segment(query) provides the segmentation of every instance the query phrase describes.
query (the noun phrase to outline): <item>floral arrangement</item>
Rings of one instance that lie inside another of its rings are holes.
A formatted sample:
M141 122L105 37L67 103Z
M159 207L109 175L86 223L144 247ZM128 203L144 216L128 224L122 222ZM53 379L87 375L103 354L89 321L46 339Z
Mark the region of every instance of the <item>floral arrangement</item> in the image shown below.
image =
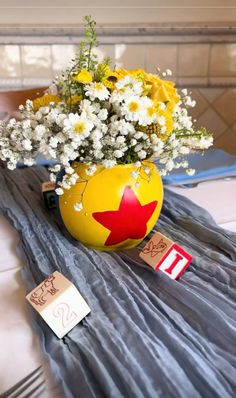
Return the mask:
M172 73L168 70L163 73L152 74L139 69L129 71L122 68L110 68L111 61L108 57L99 63L93 48L97 47L95 23L90 17L86 17L85 40L80 45L78 53L69 68L60 76L56 78L43 96L33 101L27 100L26 104L19 107L21 114L21 120L11 119L8 123L0 122L0 159L6 161L10 169L16 168L18 162L31 166L40 152L48 159L55 160L56 164L51 170L51 181L55 180L57 172L63 167L67 171L55 192L60 195L80 179L73 166L74 161L87 164L86 172L89 177L94 174L98 164L110 169L117 164L135 163L138 171L133 173L133 178L137 178L144 159L157 159L160 174L164 175L174 168L184 167L190 175L195 171L188 168L188 163L183 157L192 151L203 150L212 145L212 136L203 128L195 132L187 109L195 105L185 89L178 93L173 82L165 79Z

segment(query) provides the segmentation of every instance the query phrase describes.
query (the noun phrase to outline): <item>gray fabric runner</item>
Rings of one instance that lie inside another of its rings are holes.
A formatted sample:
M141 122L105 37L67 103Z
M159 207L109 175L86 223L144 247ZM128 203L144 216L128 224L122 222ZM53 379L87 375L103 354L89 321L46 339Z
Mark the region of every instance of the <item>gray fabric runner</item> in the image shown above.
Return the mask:
M236 235L219 228L208 213L185 198L166 190L164 205L156 229L168 236L192 254L194 260L179 281L173 281L163 274L154 271L137 258L137 250L124 253L109 253L92 251L70 238L53 211L48 211L44 208L40 193L40 183L48 179L48 172L43 168L33 168L13 171L0 170L0 211L18 231L21 239L20 248L25 257L26 263L23 273L28 292L55 270L61 272L77 286L93 311L63 339L59 340L35 311L29 307L34 325L39 333L42 348L49 360L56 380L66 398L75 397L83 398L128 397L162 398L183 397L227 398L236 396Z

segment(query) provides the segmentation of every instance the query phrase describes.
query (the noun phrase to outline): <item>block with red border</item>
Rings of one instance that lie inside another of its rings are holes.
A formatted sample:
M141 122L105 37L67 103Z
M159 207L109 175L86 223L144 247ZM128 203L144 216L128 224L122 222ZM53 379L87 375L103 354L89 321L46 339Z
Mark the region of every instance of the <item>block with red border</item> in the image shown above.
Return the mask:
M183 273L192 260L192 256L184 250L178 245L162 234L157 231L152 237L143 249L139 255L146 263L156 270L164 272L167 275L172 279L176 279L180 277Z

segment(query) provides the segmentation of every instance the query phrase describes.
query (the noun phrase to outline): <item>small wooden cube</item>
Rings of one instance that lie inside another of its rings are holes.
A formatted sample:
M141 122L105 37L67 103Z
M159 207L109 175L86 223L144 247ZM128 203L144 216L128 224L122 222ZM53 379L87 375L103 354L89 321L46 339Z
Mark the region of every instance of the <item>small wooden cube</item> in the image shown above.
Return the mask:
M176 279L181 276L187 267L190 263L192 259L191 255L185 251L178 245L162 234L157 231L152 237L147 244L143 249L139 255L146 263L156 270L164 272L167 275L172 279Z
M59 338L63 337L91 311L88 305L74 285L58 271L55 271L52 275L48 276L45 280L26 296L26 298L29 302L41 316Z
M50 181L49 181L42 183L42 192L45 205L50 211L50 209L54 209L56 208L55 193L55 183Z

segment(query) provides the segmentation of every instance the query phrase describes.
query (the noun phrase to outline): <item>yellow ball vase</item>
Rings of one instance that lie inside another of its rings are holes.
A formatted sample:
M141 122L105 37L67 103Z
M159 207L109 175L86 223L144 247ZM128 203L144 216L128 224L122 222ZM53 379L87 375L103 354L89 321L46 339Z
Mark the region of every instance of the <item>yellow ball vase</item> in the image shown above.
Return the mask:
M163 188L162 181L155 164L149 161L143 161L141 167L138 167L133 164L117 165L110 169L106 169L102 165L98 165L96 171L91 177L86 174L87 165L80 163L72 164L79 176L77 183L59 197L59 210L63 221L67 229L72 236L87 246L98 250L115 251L133 248L138 245L153 228L159 216L161 210L163 199ZM83 208L80 211L76 210L76 203L82 203Z

